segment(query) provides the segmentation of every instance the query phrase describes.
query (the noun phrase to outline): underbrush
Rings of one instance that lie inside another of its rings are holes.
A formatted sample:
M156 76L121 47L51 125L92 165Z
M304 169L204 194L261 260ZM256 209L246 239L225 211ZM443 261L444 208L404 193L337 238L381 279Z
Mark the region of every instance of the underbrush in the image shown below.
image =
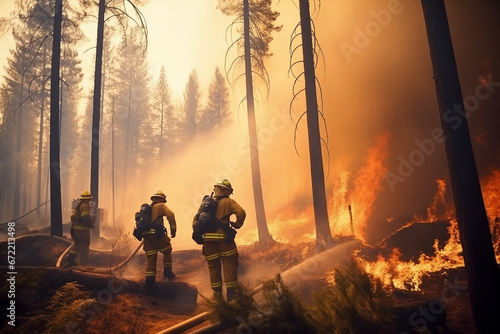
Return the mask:
M389 291L385 290L380 281L364 271L353 256L341 267L335 270L333 285L329 285L316 293L311 303L304 303L299 296L288 288L279 274L273 279L266 281L263 285L262 293L257 294L246 287L240 286L236 300L228 304L221 296L216 295L211 298L205 298L205 303L212 316L212 320L216 322L230 322L236 320L238 325L238 332L269 333L338 333L346 334L387 333L396 332L396 319L390 312L391 300Z

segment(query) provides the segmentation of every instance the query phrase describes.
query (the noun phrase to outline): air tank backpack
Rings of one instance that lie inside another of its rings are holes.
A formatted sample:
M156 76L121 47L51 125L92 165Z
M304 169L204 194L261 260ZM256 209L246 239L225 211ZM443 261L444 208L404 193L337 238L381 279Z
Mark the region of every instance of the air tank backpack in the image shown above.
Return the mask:
M143 232L149 228L150 228L152 221L151 223L151 218L152 206L146 203L145 203L141 205L139 212L135 212L135 217L136 225L133 232L134 237L140 241L142 240L142 236Z
M226 235L226 242L230 243L234 240L236 232L234 229L224 224L220 221L216 219L215 215L218 203L218 201L211 196L205 195L203 199L200 207L200 211L197 218L193 224L193 228L192 239L198 244L203 244L204 237L204 233L209 230L221 228L225 231ZM227 218L223 217L222 219Z

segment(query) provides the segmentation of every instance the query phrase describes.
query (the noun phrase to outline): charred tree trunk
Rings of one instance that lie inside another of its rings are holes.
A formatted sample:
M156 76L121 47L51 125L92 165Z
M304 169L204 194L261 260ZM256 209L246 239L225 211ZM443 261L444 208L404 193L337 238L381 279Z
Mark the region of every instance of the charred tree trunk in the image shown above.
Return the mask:
M259 156L254 104L253 85L251 59L250 36L250 26L249 21L250 17L248 0L244 0L244 43L245 65L246 91L249 134L250 152L252 178L257 225L258 229L259 243L268 244L275 242L269 232L267 224L264 204L261 183Z
M476 166L466 117L462 117L462 122L458 127L456 123L450 124L447 120L446 116L450 111L459 110L465 115L461 90L444 2L443 0L421 0L427 32L442 127L445 140L445 146L458 224L462 246L471 305L475 322L481 333L491 333L494 329L498 329L498 316L500 312L500 271L496 262L493 245Z
M50 120L50 167L51 217L51 234L62 237L63 233L62 222L61 187L60 160L60 138L59 125L60 121L59 112L59 83L60 61L61 32L62 18L62 8L63 4L62 0L56 0L54 22L53 46L51 68L51 83Z
M99 184L99 157L100 145L99 141L100 137L100 116L101 112L100 108L101 94L102 70L103 52L104 30L105 0L99 0L99 1L97 37L97 43L95 65L95 69L93 99L92 135L91 158L91 194L95 203L94 212L98 212ZM99 236L99 222L97 219L95 231Z
M21 162L23 123L23 114L22 107L24 96L24 77L26 70L22 74L20 86L20 102L18 111L19 117L19 125L20 127L17 132L16 144L15 165L14 188L13 216L13 220L20 216L20 209L21 187L21 178L22 166Z
M40 111L39 139L38 155L37 176L36 199L36 203L37 209L36 213L37 219L41 219L41 203L42 181L42 175L43 149L44 123L45 101L45 89L42 89L42 97ZM43 66L42 75L45 76L46 64L46 47L44 43L43 50Z
M310 163L313 197L314 214L316 229L317 242L321 244L325 243L330 244L332 240L328 217L323 165L321 147L321 141L319 127L318 110L316 86L316 80L313 53L311 23L310 21L309 0L300 0L300 19L304 68L306 98L308 137L309 143Z

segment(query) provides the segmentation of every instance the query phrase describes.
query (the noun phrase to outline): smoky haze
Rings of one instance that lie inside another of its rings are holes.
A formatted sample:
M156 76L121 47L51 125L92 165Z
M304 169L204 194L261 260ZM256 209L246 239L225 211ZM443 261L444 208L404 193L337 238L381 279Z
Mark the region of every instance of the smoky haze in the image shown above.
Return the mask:
M367 242L375 243L410 219L414 214L424 212L437 190L437 179L449 180L444 147L434 132L441 127L426 34L420 1L323 1L315 22L316 34L322 48L324 58L320 57L316 73L322 88L327 133L323 130L323 137L328 139L328 154L324 153L324 162L327 178L327 195L335 202L334 189L340 178L347 173L346 205L354 196L357 174L366 163L369 150L376 146L377 138L389 134L386 156L383 162L387 172L403 177L391 183L384 176L380 177L380 189L373 189L377 198L373 202L369 217L359 217L360 208L353 205L353 223L366 225ZM447 9L464 99L470 110L468 120L480 177L486 176L492 168L498 168L499 146L499 127L500 83L498 24L499 4L494 1L447 1ZM273 184L264 195L267 200L277 198L276 191L288 188L289 192L277 207L267 201L270 212L278 214L291 205L297 210L311 205L311 191L308 161L306 128L304 118L299 125L297 138L299 157L293 151L293 128L279 134L283 136L261 161L263 182ZM271 106L286 106L291 97L292 81L288 74L288 62L283 61L288 55L289 37L297 19L297 10L291 6L286 11L280 6L275 7L282 12L280 18L284 28L271 45L273 56L268 62L271 75ZM306 104L300 99L294 104L293 119L297 121ZM480 93L488 96L483 98L476 97L478 86ZM484 79L493 81L485 88ZM447 191L447 199L451 201L451 190Z
M322 136L325 140L323 158L332 231L336 233L341 225L349 226L348 205L352 205L352 216L356 233L368 243L376 243L426 209L433 199L438 187L436 180L443 179L448 183L448 173L444 148L435 131L441 128L426 33L420 1L404 0L321 0L320 10L311 4L317 39L321 45L316 72L322 93L321 107L325 121L321 126ZM269 46L272 56L265 62L271 79L269 95L258 82L257 118L263 195L270 232L277 241L315 237L313 218L306 118L300 118L305 109L304 95L300 93L289 111L294 82L290 70L290 49L297 47L300 37L290 42L293 30L299 22L299 10L291 0L274 3L274 10L281 12L276 24L283 26ZM234 90L230 90L232 119L215 135L198 135L160 166L135 172L125 183L116 186L116 225L123 227L123 233L131 233L134 225L134 213L159 189L167 194L167 205L177 214L178 234L173 243L174 250L197 247L191 239L191 223L203 195L211 193L214 184L222 178L229 178L235 189L232 196L247 212L247 220L237 236L240 243L254 243L257 238L250 165L246 111L240 104L244 96L241 82ZM468 119L479 174L483 178L499 167L500 147L500 77L499 22L500 6L497 1L449 0L446 4L463 96L470 111ZM107 209L110 222L112 208L107 171L111 167L106 162L101 165L100 206ZM209 64L210 52L202 52L200 47L199 58L195 52L183 58L195 62L188 67L212 74L214 65ZM228 18L211 13L217 32L217 54L221 55L218 65L223 72L224 52L219 50ZM78 175L76 189L63 189L63 198L77 197L90 183L89 176ZM173 80L174 104L182 104L176 94L186 87ZM157 53L150 59L169 58L169 53ZM292 63L301 59L301 49L293 54ZM66 222L71 214L66 205L63 217ZM294 67L294 74L301 73L300 64ZM90 157L90 149L86 149L83 160ZM446 200L451 201L451 192L448 188ZM299 81L296 91L303 87L303 82ZM146 16L146 20L152 21L158 18ZM176 45L167 45L172 51ZM85 123L92 119L88 114Z
M322 48L316 75L321 85L325 123L322 129L323 138L329 138L324 150L324 163L330 209L336 205L340 179L347 187L341 194L344 214L351 203L354 224L363 226L365 242L376 243L411 219L414 214L425 212L437 190L437 179L449 180L444 147L434 134L440 123L427 39L421 7L418 1L322 1L319 15L315 18L316 34ZM269 97L260 100L258 111L259 138L262 180L267 217L274 239L288 239L314 236L307 136L305 118L295 125L305 107L303 96L294 101L291 116L288 109L292 96L293 81L289 72L289 49L292 30L298 22L298 9L291 4L281 3L274 8L282 13L277 21L284 27L271 44L272 57L267 62L271 83ZM217 137L200 137L159 172L153 174L132 197L139 204L158 188L167 192L168 204L178 216L179 232L173 247L192 248L190 225L202 197L212 191L213 184L223 177L229 177L235 189L233 196L248 212L246 224L237 234L241 243L257 242L257 235L253 202L245 110L237 107L243 93L236 88L233 93L235 120ZM495 1L447 1L447 9L464 99L476 96L481 77L500 83L499 53L497 36L499 7ZM490 83L491 94L474 105L468 119L480 176L486 176L492 168L498 168L500 88ZM376 185L372 187L372 202L363 202L362 187L356 183L370 180L367 157L381 163L381 170L402 177L388 182L385 173L378 172ZM386 141L378 153L370 153L381 139ZM338 217L330 217L333 230ZM483 81L482 93L488 93ZM447 199L451 200L451 190L447 191Z

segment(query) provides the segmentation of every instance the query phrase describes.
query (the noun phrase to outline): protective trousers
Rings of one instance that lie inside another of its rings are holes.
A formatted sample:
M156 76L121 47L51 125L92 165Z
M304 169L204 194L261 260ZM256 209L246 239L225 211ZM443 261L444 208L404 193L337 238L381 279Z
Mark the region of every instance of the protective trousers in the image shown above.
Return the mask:
M205 241L202 248L204 257L207 261L209 270L211 285L212 289L216 292L222 293L222 280L221 269L223 269L225 282L227 291L234 290L237 286L237 273L239 261L238 260L238 252L234 241L229 244L224 241Z
M172 266L172 249L169 237L165 234L159 239L153 234L143 234L144 243L143 250L144 250L147 258L146 269L146 277L153 277L153 280L156 276L157 256L158 252L163 253L163 267L171 270Z
M80 264L84 265L88 264L89 255L90 237L90 230L81 229L81 230L75 228L72 232L72 237L74 241L74 246L70 249L69 253L70 257L74 259L74 258L78 257Z

